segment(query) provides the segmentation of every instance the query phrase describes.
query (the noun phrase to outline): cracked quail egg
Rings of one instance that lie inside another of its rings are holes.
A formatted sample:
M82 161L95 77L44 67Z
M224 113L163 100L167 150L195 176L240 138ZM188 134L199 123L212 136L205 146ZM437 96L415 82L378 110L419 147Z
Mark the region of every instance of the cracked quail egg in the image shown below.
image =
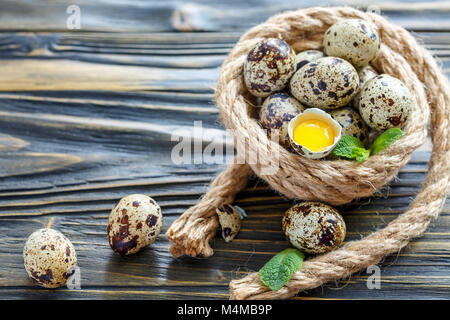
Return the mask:
M32 279L39 285L48 288L55 288L64 285L75 270L77 263L77 257L75 249L70 241L61 232L48 228L34 231L28 238L24 247L23 252L24 265L28 276Z
M407 121L412 110L413 102L412 96L408 88L399 80L387 74L381 74L367 82L361 90L361 94L359 104L359 108L360 114L364 121L372 128L379 130L384 130L395 127L401 128Z
M291 148L288 135L288 127L290 120L299 114L305 109L303 105L290 95L283 93L275 93L266 98L260 110L259 121L262 127L267 130L268 139L276 138L273 136L277 135L280 145L288 149Z
M348 61L353 64L356 68L366 66L370 61L376 57L380 47L380 38L378 32L377 27L370 22L358 19L344 19L331 26L325 33L323 41L324 50L327 55L339 57Z
M324 56L323 52L316 50L307 50L305 51L299 52L296 56L296 70L298 70L302 67L308 63L316 60L320 58L325 57Z
M342 59L334 57L324 57L307 64L296 72L291 79L290 84L291 93L303 104L314 107L324 109L335 109L348 104L357 92L359 84L359 78L356 69L349 63Z
M224 204L216 209L216 213L217 213L222 230L222 236L225 242L231 242L239 232L241 226L241 222L247 215L244 210L237 206L233 206L228 204Z
M259 97L267 97L272 93L283 89L289 81L296 68L295 59L296 59L294 50L290 47L288 43L281 39L269 38L258 42L254 48L250 51L244 64L244 78L247 88L252 95Z
M109 243L113 251L121 255L127 255L135 253L141 249L154 242L161 230L162 224L162 215L160 207L151 197L140 194L133 194L125 197L120 200L111 211L109 218L107 231Z
M305 110L305 111L291 120L288 126L288 135L292 148L299 154L304 157L312 159L318 159L328 156L339 141L341 137L341 126L327 113L320 109L315 108L311 108Z
M311 254L320 254L334 250L341 245L345 238L346 232L346 226L343 218L336 209L328 205L318 202L304 202L295 205L287 210L282 220L283 231L290 242L294 247Z
M358 112L353 109L349 107L344 107L339 109L333 110L329 112L330 116L339 123L342 128L341 134L344 136L348 135L353 136L359 139L365 145L367 145L369 138L369 128L366 124L362 119Z
M366 66L357 70L360 82L359 83L359 90L357 94L355 96L351 103L351 106L357 110L359 110L359 103L361 91L362 87L370 80L377 76L378 72L371 66Z

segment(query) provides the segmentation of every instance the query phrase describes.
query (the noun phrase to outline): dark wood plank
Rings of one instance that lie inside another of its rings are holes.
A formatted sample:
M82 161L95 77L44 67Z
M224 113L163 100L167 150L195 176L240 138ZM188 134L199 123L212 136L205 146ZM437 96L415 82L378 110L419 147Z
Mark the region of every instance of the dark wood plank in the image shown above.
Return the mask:
M0 82L0 298L105 299L139 298L152 299L227 299L228 281L260 268L272 255L289 245L279 228L283 212L293 204L272 191L262 181L254 180L238 196L236 203L249 213L237 238L231 243L225 244L218 233L213 242L215 254L211 259L173 259L167 251L169 244L162 233L152 246L132 257L120 258L112 253L104 236L109 210L118 199L130 193L151 194L160 204L164 214L163 231L204 193L210 180L222 169L224 165L188 164L175 166L170 160L170 150L177 142L170 139L175 129L184 129L183 137L191 136L193 122L200 119L208 130L208 140L221 145L224 131L218 120L218 113L212 102L214 85L220 65L244 29L261 21L276 12L300 6L300 1L281 7L264 2L257 8L253 2L243 5L241 12L231 9L237 3L195 2L188 11L194 28L221 32L193 33L146 33L150 31L170 31L174 29L170 18L181 5L170 1L158 5L152 1L124 10L121 3L100 12L103 4L95 1L80 2L87 22L83 31L122 31L108 33L86 32L36 32L40 30L64 31L65 22L64 3L37 7L26 1L4 1L0 6L0 57L2 64ZM377 299L418 298L423 299L448 298L450 283L448 268L450 264L450 200L447 201L441 215L430 227L425 234L395 256L386 258L382 263L382 290L366 290L366 272L301 294L298 299L372 298ZM21 253L26 238L33 231L46 225L54 217L54 227L68 236L76 247L82 274L82 291L46 290L35 287L25 274ZM339 207L347 222L348 234L346 241L356 240L383 226L407 209L427 174L427 163L431 146L429 140L390 184L372 197ZM416 30L433 30L437 32L420 32L415 34L440 60L446 74L450 76L450 42L447 3L427 3L405 4L394 2L382 5L390 18ZM32 16L25 12L32 6L34 10ZM115 15L117 9L124 12L122 16ZM26 14L30 19L21 19Z
M361 0L354 1L332 0L327 1L297 0L279 3L267 0L237 1L209 1L199 0L186 2L176 1L148 1L135 3L110 1L77 0L76 4L81 8L81 28L86 31L154 32L173 31L208 31L241 30L251 27L282 11L311 7L320 5L324 6L349 5L365 10L373 3ZM73 1L61 1L56 3L51 1L41 1L38 6L32 2L24 0L3 0L1 6L0 30L23 31L21 30L59 31L66 30L67 10L68 6L74 4ZM413 30L450 30L450 22L448 18L450 7L447 1L390 1L377 4L382 13L387 16L395 23Z
M259 188L269 196L251 198L253 184L235 201L249 213L248 219L244 220L240 236L231 243L226 244L218 237L214 240L215 256L210 259L193 259L183 258L174 260L167 251L168 243L162 234L151 247L133 256L121 258L112 253L105 238L105 232L109 207L104 210L67 214L60 212L52 214L55 218L54 227L63 232L71 239L77 250L81 267L83 291L77 292L58 290L58 298L80 298L84 297L97 298L154 298L181 297L199 298L212 291L214 298L225 298L228 280L243 276L247 272L257 270L274 254L289 245L280 231L280 221L283 213L291 204L275 195L266 188ZM421 239L412 243L398 255L387 258L383 263L382 290L362 293L367 297L382 298L394 292L393 297L400 297L414 286L416 292L408 294L423 298L442 297L442 292L448 288L450 279L446 275L450 261L449 256L450 249L448 229L450 225L450 203L448 203L440 217ZM21 251L27 234L45 225L49 217L23 217L19 215L1 219L8 228L2 228L3 242L8 246L1 249L2 263L0 270L0 286L5 289L4 294L11 294L22 289L23 297L37 297L42 290L36 288L26 277L22 266ZM409 197L400 200L394 197L398 205L386 210L386 203L375 200L369 205L353 204L341 208L349 228L346 241L356 240L394 219L396 215L406 209ZM346 281L341 281L307 293L305 297L352 298L365 289L366 274L362 273ZM167 214L163 205L165 216L164 231L178 215ZM345 290L335 293L334 287L346 286Z

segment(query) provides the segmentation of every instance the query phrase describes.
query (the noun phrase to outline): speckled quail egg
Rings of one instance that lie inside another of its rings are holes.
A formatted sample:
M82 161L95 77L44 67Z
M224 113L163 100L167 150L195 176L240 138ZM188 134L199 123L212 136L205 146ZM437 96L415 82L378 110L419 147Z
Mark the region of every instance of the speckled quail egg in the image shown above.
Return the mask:
M342 136L350 135L355 137L359 139L365 145L367 145L369 137L370 130L366 123L362 119L358 112L353 109L349 107L344 107L339 109L330 111L329 113L333 119L337 121L341 125L342 129Z
M360 97L361 89L367 82L378 75L378 72L370 65L357 69L360 82L359 86L359 90L358 92L353 99L350 105L357 110L359 110L359 101Z
M262 127L267 130L268 139L276 139L275 135L278 136L278 140L281 146L290 149L290 144L288 134L288 129L289 121L305 110L303 105L290 95L283 93L275 93L266 98L260 110L260 119L259 121Z
M369 65L358 69L358 74L360 81L360 87L362 88L366 82L372 79L378 75L378 73L373 67Z
M60 232L53 229L45 228L33 232L27 239L23 252L24 265L29 277L35 281L38 285L49 288L55 288L66 284L67 280L73 273L77 264L77 257L75 249L70 241Z
M121 199L112 210L109 217L107 232L108 236L108 240L112 250L121 255L127 255L135 253L141 249L154 242L161 230L162 224L162 214L159 205L149 196L138 194L132 194Z
M296 70L298 70L302 67L308 63L316 60L320 58L324 57L324 55L322 51L314 50L307 50L305 51L299 52L296 56Z
M312 159L318 159L326 157L334 148L341 138L341 133L342 129L338 122L333 119L329 114L322 110L315 108L309 108L302 113L291 120L288 126L288 134L289 140L294 151L304 157Z
M334 57L325 57L309 63L297 71L291 79L290 84L291 93L302 103L309 106L325 109L335 109L348 104L357 92L359 84L359 78L356 69L349 63L342 59Z
M282 220L283 231L290 242L293 246L305 252L313 254L320 254L334 250L341 245L345 238L346 232L346 226L343 218L336 209L328 205L318 202L304 202L293 206L287 210Z
M241 227L241 221L246 215L245 211L237 206L233 206L228 204L224 204L220 207L216 208L216 212L219 218L219 222L221 226L222 230L222 236L225 242L229 242L233 240L236 235L238 234Z
M397 127L401 128L407 121L412 110L413 102L412 96L408 88L399 80L386 74L381 74L367 82L361 90L361 94L359 104L359 111L364 121L372 128L379 130L385 130L389 128Z
M377 27L370 22L358 19L344 19L331 26L326 32L323 40L324 50L327 55L343 58L351 63L357 68L365 66L377 55L380 47L380 38L378 32Z
M254 48L249 52L244 65L244 79L247 87L251 94L258 97L267 97L272 93L283 89L289 81L296 68L295 59L296 59L294 50L290 47L288 43L283 40L272 38L259 41Z

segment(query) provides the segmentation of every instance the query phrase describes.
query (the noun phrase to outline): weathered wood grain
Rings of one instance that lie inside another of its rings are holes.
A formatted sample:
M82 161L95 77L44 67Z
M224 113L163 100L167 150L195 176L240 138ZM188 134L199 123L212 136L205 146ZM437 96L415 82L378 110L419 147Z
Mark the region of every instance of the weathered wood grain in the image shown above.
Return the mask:
M3 0L1 8L0 30L25 31L31 30L54 31L66 30L67 10L68 6L75 4L79 6L81 11L81 28L87 31L152 32L175 31L207 31L240 30L246 29L265 20L269 17L282 11L292 10L320 5L351 5L364 10L373 4L373 1L359 0L331 0L327 1L299 0L284 2L275 2L267 0L237 1L208 1L200 0L183 2L174 0L137 2L121 1L94 1L90 0L64 1L41 1L38 6L31 1L23 0ZM379 1L377 5L381 11L396 23L411 29L422 30L450 30L450 22L448 18L450 7L447 1Z
M225 38L223 33L169 35L163 40L153 34L132 34L125 36L121 34L111 34L107 36L100 34L78 33L74 35L59 34L50 36L41 33L31 34L12 34L7 33L0 36L6 42L15 41L16 45L0 45L0 55L3 59L2 76L9 81L0 82L0 91L140 91L167 91L209 93L213 87L218 75L218 68L225 57L238 38L238 34L230 33ZM441 38L448 38L448 33L427 33L418 39L438 55L445 71L447 73L450 65L450 44L442 42ZM203 46L192 48L193 44L203 41L210 42ZM141 43L138 48L130 47L130 43Z
M214 239L215 255L212 259L181 259L173 260L167 251L168 241L161 235L154 245L134 256L121 258L112 253L107 243L103 230L106 229L107 209L99 213L87 213L71 215L55 215L55 227L70 237L77 249L82 270L83 291L77 292L58 290L59 297L124 298L151 298L184 297L195 298L206 297L206 293L213 292L210 298L225 298L228 280L239 277L249 271L259 269L270 256L288 245L279 229L281 216L291 203L279 199L280 204L267 204L265 198L253 201L251 205L247 196L241 195L246 202L237 201L249 214L249 218L245 220L239 238L227 245L219 238ZM324 289L324 293L319 289L309 292L307 296L353 298L348 292L354 294L362 291L363 297L381 297L394 291L393 297L403 297L412 287L419 298L441 297L448 289L449 276L445 275L449 265L450 246L448 240L448 229L450 222L450 207L446 206L438 222L434 224L420 241L413 242L404 250L396 256L387 258L383 263L382 288L389 291L374 291L364 290L366 277L364 273L349 280L338 282L337 287L347 287L335 294L334 285L327 285ZM48 219L42 220L16 217L3 219L9 226L9 230L3 230L3 240L8 246L7 251L1 250L2 264L8 268L0 268L0 286L7 288L5 294L14 294L15 291L22 290L25 297L39 296L40 288L33 293L34 286L24 275L20 253L27 234L33 230L42 227ZM356 215L347 213L355 211L348 208L343 210L347 224L350 228L347 241L355 240L395 218L396 214L395 209L387 214L379 210L369 210ZM165 215L164 230L168 227L176 216ZM53 297L53 294L46 293L43 295ZM277 202L272 199L270 203Z
M11 136L10 135L0 134L0 152L2 152L20 149L28 145L29 144L25 141Z
M280 11L311 5L311 1L295 1L281 5L266 1L235 2L197 1L186 3L175 1L156 2L76 1L82 9L82 31L65 33L66 3L45 1L39 6L30 1L6 1L0 5L0 298L103 299L227 299L228 282L258 269L274 254L289 246L280 229L283 212L293 204L269 189L265 183L255 179L237 196L236 203L250 213L233 243L225 244L218 233L213 242L215 254L211 259L173 259L168 252L169 243L163 234L174 220L204 193L210 181L224 165L191 164L173 165L169 152L177 142L171 139L175 130L186 139L194 134L192 128L194 121L201 120L207 131L205 143L223 144L224 131L212 102L214 85L221 63L245 29ZM425 299L448 298L450 291L450 200L447 200L440 217L434 221L423 237L413 242L397 255L386 258L382 263L382 290L366 290L366 272L301 294L297 299L389 299L414 298ZM25 240L31 232L46 225L50 218L55 218L54 227L68 236L76 247L82 274L82 291L48 290L35 287L25 274L21 254ZM431 145L428 141L401 171L396 179L372 197L339 207L347 223L348 231L347 241L356 240L385 225L407 209L425 178ZM110 208L122 197L131 193L142 193L152 195L161 206L164 214L163 232L152 246L134 256L122 258L112 253L106 239L106 224ZM450 76L450 31L448 2L384 2L379 6L391 20L416 31L415 36L439 58L445 73ZM204 30L209 32L170 32L180 30ZM371 3L359 1L352 4L365 7Z

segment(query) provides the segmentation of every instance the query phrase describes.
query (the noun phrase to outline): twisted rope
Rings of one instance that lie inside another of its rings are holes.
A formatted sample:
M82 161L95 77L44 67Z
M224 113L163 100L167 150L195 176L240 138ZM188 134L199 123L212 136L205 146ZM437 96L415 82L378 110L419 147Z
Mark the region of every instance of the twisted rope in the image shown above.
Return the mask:
M194 257L199 256L207 257L212 255L213 251L209 243L210 239L213 237L218 226L218 221L216 213L216 209L222 205L232 203L234 199L235 194L245 186L251 173L250 167L244 164L238 164L236 160L231 164L222 172L218 175L210 185L208 190L202 198L200 202L186 210L171 226L166 233L166 237L171 241L170 251L175 258L181 255L186 255Z

